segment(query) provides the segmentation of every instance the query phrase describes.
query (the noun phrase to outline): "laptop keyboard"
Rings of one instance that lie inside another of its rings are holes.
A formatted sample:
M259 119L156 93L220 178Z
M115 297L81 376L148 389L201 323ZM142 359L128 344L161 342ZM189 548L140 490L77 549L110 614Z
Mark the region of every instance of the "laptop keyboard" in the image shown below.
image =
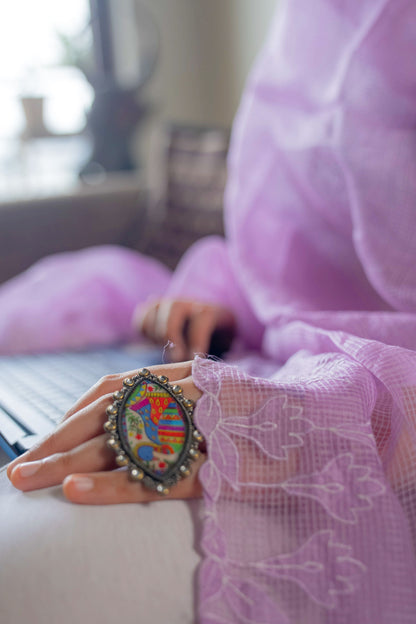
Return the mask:
M51 355L44 355L0 357L0 404L4 411L12 416L26 432L44 435L53 429L69 408L103 375L137 369L143 366L160 362L161 354L153 348L143 349L142 347L132 351L116 349L108 349L83 353L63 353Z

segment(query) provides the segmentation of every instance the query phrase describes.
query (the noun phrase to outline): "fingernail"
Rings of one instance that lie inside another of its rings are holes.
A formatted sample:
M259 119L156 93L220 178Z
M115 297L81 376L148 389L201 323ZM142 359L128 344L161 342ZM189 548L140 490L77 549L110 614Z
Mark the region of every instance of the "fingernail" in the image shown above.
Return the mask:
M72 477L71 482L74 488L79 491L83 492L91 490L94 486L94 480L88 477Z
M30 462L25 462L25 457L28 453L27 450L26 452L9 463L9 464L7 468L7 474L10 478L12 472L18 464L22 465Z
M42 462L40 461L34 461L36 462L23 463L18 465L15 469L18 470L19 476L24 478L29 477L33 475L38 471L41 466Z

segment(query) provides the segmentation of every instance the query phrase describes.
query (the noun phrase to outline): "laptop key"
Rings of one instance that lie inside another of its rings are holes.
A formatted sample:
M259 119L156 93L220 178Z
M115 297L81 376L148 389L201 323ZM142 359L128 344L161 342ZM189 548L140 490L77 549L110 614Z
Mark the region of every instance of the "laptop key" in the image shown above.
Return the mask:
M0 430L2 436L10 446L14 445L19 439L26 435L26 431L16 423L12 420L11 420L9 416L4 410L0 408Z
M35 431L41 435L45 435L51 432L55 427L55 423L48 418L31 405L30 403L25 401L24 395L18 396L16 394L8 392L2 387L1 394L1 400L4 411L13 414L15 421L29 431Z
M52 431L64 415L85 392L105 374L133 370L161 362L161 354L159 349L140 346L132 349L107 349L84 353L64 353L48 355L16 356L0 356L0 404L7 418L8 430L4 421L0 420L0 432L8 431L11 440L16 440L14 444L3 440L18 453L23 452L35 442Z

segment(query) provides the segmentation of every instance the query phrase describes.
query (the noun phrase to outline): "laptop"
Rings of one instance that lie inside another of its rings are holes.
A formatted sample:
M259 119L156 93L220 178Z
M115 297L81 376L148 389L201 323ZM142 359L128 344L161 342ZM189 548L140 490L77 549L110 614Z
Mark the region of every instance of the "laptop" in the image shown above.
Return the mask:
M104 374L122 372L162 363L162 350L154 346L141 344L121 347L100 349L83 352L71 352L51 354L4 356L0 356L0 446L5 452L12 459L29 449L34 444L53 430L69 408Z

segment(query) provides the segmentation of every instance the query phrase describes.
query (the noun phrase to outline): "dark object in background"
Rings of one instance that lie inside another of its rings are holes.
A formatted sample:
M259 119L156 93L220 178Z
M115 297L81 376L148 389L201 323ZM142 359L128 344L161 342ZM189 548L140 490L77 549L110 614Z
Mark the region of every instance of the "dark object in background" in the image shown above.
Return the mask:
M131 152L131 142L138 127L145 119L150 110L150 105L144 100L144 87L154 72L158 61L160 44L157 27L149 11L138 2L135 7L139 49L131 51L140 58L140 71L134 80L134 84L120 85L115 62L111 17L110 0L90 0L91 23L95 64L95 71L87 76L95 92L94 100L87 118L86 128L92 138L93 147L91 156L80 172L81 177L90 174L131 170L137 168Z
M149 106L141 100L137 93L137 89L125 90L114 85L102 91L96 91L94 100L87 118L87 129L92 136L93 144L92 153L89 160L84 166L80 172L81 177L85 175L104 172L127 171L135 169L137 165L133 160L130 147L132 138L138 125L145 119Z
M220 358L226 353L230 350L235 334L234 329L230 328L221 328L214 331L212 335L209 350L209 355L211 355Z
M162 174L163 195L150 203L148 211L153 217L148 223L148 227L142 230L141 249L145 254L155 257L171 268L175 268L183 253L199 238L212 235L223 235L223 197L227 174L227 157L230 134L227 128L193 127L173 124L165 128L166 135L164 157L160 162L154 164ZM165 232L161 245L161 231Z

